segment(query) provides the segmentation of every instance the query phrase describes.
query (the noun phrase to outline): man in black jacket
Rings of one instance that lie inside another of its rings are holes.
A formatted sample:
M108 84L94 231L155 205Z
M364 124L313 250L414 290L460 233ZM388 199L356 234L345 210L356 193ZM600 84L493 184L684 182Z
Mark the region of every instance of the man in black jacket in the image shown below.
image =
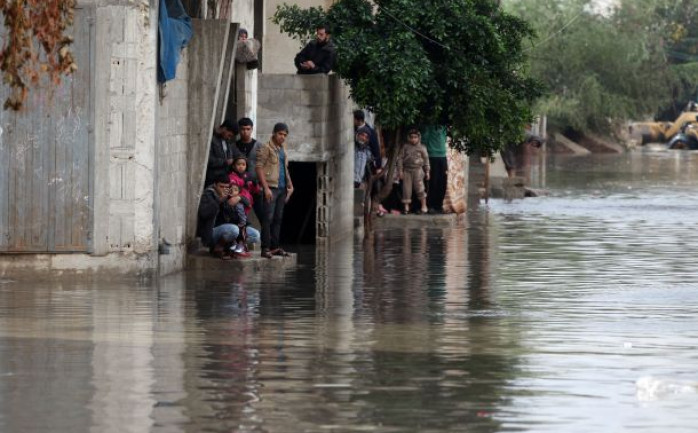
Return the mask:
M205 187L209 186L219 174L227 174L231 171L234 158L240 154L235 145L235 137L238 131L238 126L236 122L229 120L225 120L220 126L215 129L212 138L209 151L209 157L207 167Z
M298 74L308 74L329 73L332 69L334 65L335 55L335 48L330 39L330 33L328 28L323 25L316 26L316 39L308 43L296 56L294 61Z
M214 256L224 259L232 258L230 247L234 244L240 233L239 222L236 217L236 207L240 202L240 195L234 196L230 194L230 182L228 176L224 174L219 174L201 196L198 212L197 235L201 238L202 244L207 247ZM259 243L260 237L258 231L248 227L248 243Z

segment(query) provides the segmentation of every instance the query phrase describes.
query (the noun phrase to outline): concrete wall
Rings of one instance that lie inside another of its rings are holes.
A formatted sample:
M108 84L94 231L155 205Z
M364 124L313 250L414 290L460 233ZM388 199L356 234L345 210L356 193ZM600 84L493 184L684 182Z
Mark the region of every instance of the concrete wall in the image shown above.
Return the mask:
M258 140L269 140L275 122L286 122L289 126L288 149L290 161L323 163L318 170L318 224L326 223L326 228L318 227L318 237L341 238L353 230L353 164L354 160L352 103L349 97L349 90L336 75L260 74L257 131Z
M187 182L188 134L188 107L189 103L188 82L188 49L182 52L175 79L167 82L163 88L158 106L157 163L157 185L158 239L160 243L169 242L168 254L159 254L159 274L166 274L183 268L186 254Z
M247 117L251 118L256 126L257 110L257 99L258 77L259 73L258 69L251 70L247 70L245 65L237 65L236 70L236 74L237 113L233 113L235 118ZM234 23L239 23L240 27L246 29L250 38L254 37L254 0L235 0L232 12L231 21ZM253 134L255 137L256 129Z
M286 3L292 3L304 9L313 6L320 6L327 10L334 2L331 0L299 0L291 2L284 0L270 0L265 3L264 17L265 16L264 24L263 57L263 74L276 74L295 73L296 71L293 61L296 54L300 51L304 44L300 41L294 40L288 35L281 33L279 26L271 22L271 18L276 11L277 6Z

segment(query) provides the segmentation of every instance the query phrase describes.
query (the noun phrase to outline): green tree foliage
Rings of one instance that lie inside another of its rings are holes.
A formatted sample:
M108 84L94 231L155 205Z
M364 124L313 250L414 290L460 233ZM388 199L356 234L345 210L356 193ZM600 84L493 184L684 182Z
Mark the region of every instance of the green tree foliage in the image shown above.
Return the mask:
M534 35L525 21L505 12L493 0L438 0L426 3L418 0L338 0L327 10L317 7L302 9L295 5L284 4L278 7L273 20L281 30L304 42L313 34L316 24L323 23L330 25L333 40L337 48L337 63L335 70L348 84L355 102L374 111L382 127L394 130L415 123L434 123L451 125L455 148L469 152L479 151L488 154L521 137L523 126L532 119L531 108L542 87L528 76L523 67L526 61L521 42Z
M509 10L531 23L541 37L531 41L531 74L545 83L551 93L540 100L538 109L548 115L550 125L562 129L569 127L579 131L594 131L607 132L623 121L651 116L673 104L683 105L695 93L698 82L696 48L698 5L694 0L625 0L617 2L614 8L601 13L597 7L598 2L590 0L510 0L506 5Z

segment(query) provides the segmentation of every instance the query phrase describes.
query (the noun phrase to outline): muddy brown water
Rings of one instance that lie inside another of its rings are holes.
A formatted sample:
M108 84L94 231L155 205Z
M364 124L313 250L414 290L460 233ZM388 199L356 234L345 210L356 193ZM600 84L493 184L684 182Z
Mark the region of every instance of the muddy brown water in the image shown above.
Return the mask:
M693 432L698 424L698 273L696 267L698 208L698 153L639 151L620 156L556 157L531 172L532 185L548 190L549 196L507 202L493 199L479 211L469 212L465 226L452 229L400 229L377 232L371 241L350 240L325 249L300 249L299 268L276 274L177 274L146 285L114 282L82 283L0 281L0 432L591 432Z

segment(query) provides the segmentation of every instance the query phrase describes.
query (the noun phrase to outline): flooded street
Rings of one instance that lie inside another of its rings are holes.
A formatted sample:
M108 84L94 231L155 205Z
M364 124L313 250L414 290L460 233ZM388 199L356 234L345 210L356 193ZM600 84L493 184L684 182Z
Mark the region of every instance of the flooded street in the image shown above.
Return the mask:
M30 284L0 279L0 432L586 432L694 432L698 423L698 278L696 263L698 208L698 152L640 152L584 157L551 157L545 169L534 171L532 186L549 191L549 196L511 201L491 200L456 229L400 229L377 232L371 241L349 240L327 249L301 249L298 268L283 274L178 274L151 284L104 282Z

